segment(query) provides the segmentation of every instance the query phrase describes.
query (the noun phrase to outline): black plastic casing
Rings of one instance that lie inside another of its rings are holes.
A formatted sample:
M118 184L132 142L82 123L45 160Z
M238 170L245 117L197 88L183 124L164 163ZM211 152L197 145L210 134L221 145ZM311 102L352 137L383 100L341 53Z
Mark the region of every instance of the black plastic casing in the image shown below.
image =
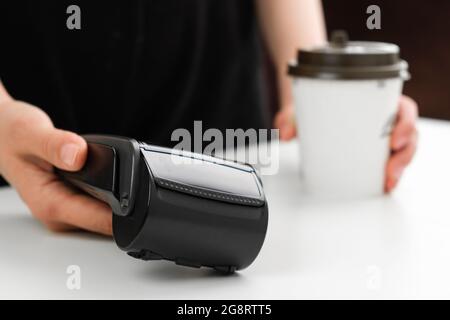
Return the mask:
M113 210L113 234L117 245L133 257L145 260L169 260L181 265L193 267L207 266L228 273L248 267L257 256L263 244L268 224L268 207L259 176L252 166L246 165L202 155L143 144L131 139L110 136L86 135L89 148L88 157L85 167L81 171L74 173L58 171L63 178L97 198L110 204Z

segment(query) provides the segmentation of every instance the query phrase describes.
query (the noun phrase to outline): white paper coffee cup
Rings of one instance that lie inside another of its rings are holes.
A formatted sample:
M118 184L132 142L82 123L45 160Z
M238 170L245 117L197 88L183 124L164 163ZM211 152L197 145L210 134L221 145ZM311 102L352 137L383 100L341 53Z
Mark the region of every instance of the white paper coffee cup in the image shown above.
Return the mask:
M333 34L332 42L323 47L310 50L300 50L297 61L289 66L289 73L293 78L293 87L296 116L301 152L302 179L306 191L312 194L329 198L357 198L384 194L385 167L389 154L390 133L396 118L398 103L404 80L408 78L407 63L399 58L399 48L393 44L374 42L349 42L343 32Z

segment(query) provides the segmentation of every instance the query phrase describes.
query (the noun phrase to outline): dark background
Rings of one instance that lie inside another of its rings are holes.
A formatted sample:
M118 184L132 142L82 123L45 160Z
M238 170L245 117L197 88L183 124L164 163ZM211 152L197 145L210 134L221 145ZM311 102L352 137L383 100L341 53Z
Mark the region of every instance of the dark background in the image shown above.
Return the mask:
M421 116L450 120L450 0L435 0L431 1L417 0L385 0L381 1L349 0L342 1L330 0L323 0L324 8L328 31L339 29L347 30L351 40L366 40L392 42L400 46L402 56L410 65L411 80L406 83L404 93L412 97L418 102ZM366 19L370 16L366 12L368 6L373 4L379 6L381 10L381 30L369 30L366 26Z

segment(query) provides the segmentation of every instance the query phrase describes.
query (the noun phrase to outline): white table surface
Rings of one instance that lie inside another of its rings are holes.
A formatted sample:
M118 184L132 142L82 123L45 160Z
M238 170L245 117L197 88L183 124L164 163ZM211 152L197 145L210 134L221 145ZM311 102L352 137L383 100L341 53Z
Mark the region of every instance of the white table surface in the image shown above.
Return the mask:
M279 175L264 177L264 184L270 207L270 219L267 237L259 257L249 268L232 276L224 277L206 269L195 269L180 267L165 261L145 262L130 258L116 247L112 240L85 233L54 234L48 231L33 219L14 191L8 188L0 189L0 298L75 298L228 299L377 298L450 298L450 122L427 120L421 120L419 149L413 164L406 172L398 189L390 196L356 202L338 203L319 202L299 193L297 142L284 144L279 148L282 156ZM67 275L66 270L69 265L78 265L81 269L81 290L69 290L66 285Z

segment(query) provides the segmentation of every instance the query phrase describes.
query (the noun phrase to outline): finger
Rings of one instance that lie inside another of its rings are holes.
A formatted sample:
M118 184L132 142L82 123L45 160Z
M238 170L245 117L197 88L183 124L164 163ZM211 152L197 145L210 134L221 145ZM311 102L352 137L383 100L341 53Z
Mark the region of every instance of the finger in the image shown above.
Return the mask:
M386 192L390 192L397 184L405 168L411 161L413 157L416 150L417 140L417 136L415 135L409 144L403 149L393 154L388 161L386 168L386 181L385 188Z
M53 195L53 199L48 199L49 203L46 209L48 210L47 214L50 222L58 222L73 226L90 231L108 235L112 235L112 212L110 207L105 203L91 197L68 188L64 184L57 180L46 186L46 191L49 195Z
M296 136L296 129L295 125L289 124L288 125L282 126L280 130L280 139L284 141L286 141L292 139Z
M52 223L56 223L63 224L106 235L112 235L112 212L109 206L102 202L89 196L77 192L68 188L59 181L55 180L51 184L47 185L44 193L48 194L51 197L46 197L47 203L43 206L44 212L40 212L42 220Z
M20 153L27 155L34 155L44 160L61 169L73 171L79 170L84 164L87 154L87 145L84 139L76 134L71 132L53 128L53 127L30 126L21 132L21 137L18 141L16 147Z
M108 205L98 200L69 188L52 173L40 169L23 161L16 161L15 169L19 170L20 174L13 175L12 181L22 199L29 207L32 213L47 226L52 230L58 230L60 231L73 229L74 227L106 235L112 235L112 217L111 210Z
M398 150L404 148L409 142L412 136L416 131L415 125L418 114L418 108L416 103L409 97L403 96L400 100L397 121L391 136L391 148L394 150Z
M112 212L110 207L104 203L86 195L82 194L74 194L69 201L63 205L57 202L53 202L53 209L52 216L56 222L61 222L65 224L93 232L99 233L105 235L112 235Z
M283 110L278 113L275 119L275 121L274 126L280 130L280 139L283 140L289 140L295 137L296 135L296 129L294 113L292 108L284 108Z

